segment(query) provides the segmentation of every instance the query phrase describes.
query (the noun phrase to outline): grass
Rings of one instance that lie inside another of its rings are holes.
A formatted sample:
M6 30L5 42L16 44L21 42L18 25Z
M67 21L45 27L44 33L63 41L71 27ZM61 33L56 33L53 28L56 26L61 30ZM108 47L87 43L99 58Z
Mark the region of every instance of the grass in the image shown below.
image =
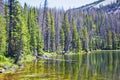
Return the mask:
M29 54L30 55L23 55L20 61L18 62L24 63L25 62L29 62L36 59L36 56L33 56Z
M18 64L14 64L14 60L6 57L2 55L0 55L0 70L5 69L6 69L5 73L14 73L15 69L19 67L19 62L20 63L23 64L25 62L29 62L36 59L36 57L31 55L28 55L22 56L21 60L18 62Z
M0 55L0 68L3 67L7 68L8 67L9 67L13 65L13 60L9 58L7 58L4 56Z
M6 56L0 55L0 70L1 70L5 69L5 73L13 73L16 67L17 69L18 66L12 62L14 62L14 60L12 59L4 57Z

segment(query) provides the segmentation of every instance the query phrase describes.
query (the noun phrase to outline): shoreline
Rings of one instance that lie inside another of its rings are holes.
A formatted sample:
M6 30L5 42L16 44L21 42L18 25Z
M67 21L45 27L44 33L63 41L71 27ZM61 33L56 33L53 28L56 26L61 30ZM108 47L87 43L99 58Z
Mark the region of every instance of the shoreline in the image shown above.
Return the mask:
M30 59L23 59L19 62L21 63L15 64L10 63L13 64L9 66L5 64L4 65L0 67L0 74L8 73L12 73L13 72L17 69L20 68L24 68L24 62L31 62L31 61L43 59L44 60L48 59L49 61L50 57L49 59L50 56L63 55L74 55L77 53L75 53L69 52L71 53L66 54L68 53L62 54L56 53L52 54L54 53L50 54L50 53L41 54L37 56L34 56L30 55L34 58L29 60ZM94 51L86 52L82 51L79 53L76 54L82 54L80 55L85 54L91 54L92 52L101 51L120 51L120 50L92 50Z

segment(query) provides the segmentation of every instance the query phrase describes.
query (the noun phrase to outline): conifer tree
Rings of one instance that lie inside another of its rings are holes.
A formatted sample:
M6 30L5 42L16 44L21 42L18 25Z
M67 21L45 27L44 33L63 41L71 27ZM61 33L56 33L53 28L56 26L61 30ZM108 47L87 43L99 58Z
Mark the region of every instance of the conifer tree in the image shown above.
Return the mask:
M64 51L64 47L65 43L64 40L65 42L65 34L63 28L61 28L60 31L60 50L63 51Z
M107 41L106 39L107 43L107 49L112 49L112 34L110 30L108 30L106 34L107 36Z
M74 19L72 19L73 30L72 35L72 50L76 52L79 52L81 50L81 46L80 39L77 29Z
M112 31L112 49L117 49L118 47L118 39L116 34L115 31Z
M5 19L0 15L0 55L3 54L1 55L6 55L7 43L6 42L7 40L6 27Z
M21 7L19 5L18 1L14 0L9 0L9 16L10 16L9 20L10 18L9 23L9 31L8 42L9 40L8 45L8 56L15 57L16 59L15 60L17 61L20 55L21 45L21 32L20 34L21 30L21 26L20 21L21 16L20 11L21 13Z
M62 26L64 33L65 37L64 46L64 50L65 52L69 51L70 43L70 32L71 34L70 29L70 24L67 17L67 14L65 12L64 17L62 22Z
M4 9L4 7L3 0L0 0L0 55L4 55L2 56L6 55L7 47L7 32L6 25L6 21L4 17L5 17L4 12L5 14Z
M50 51L50 43L51 45L50 40L51 27L51 21L50 14L47 10L46 17L45 23L46 21L45 25L45 29L44 42L44 50L48 52Z
M86 27L85 25L82 31L82 49L87 51L88 49L88 40L89 36L88 38L88 32Z
M24 8L22 11L21 16L21 42L22 48L21 49L21 53L28 54L30 54L30 36L28 26L28 22L27 24L28 20L28 11L27 6L25 3Z
M37 37L39 36L36 36L40 34L36 34L39 32L37 32L38 28L37 17L37 13L35 8L30 8L29 13L28 21L29 19L28 24L28 28L30 36L30 47L32 54L38 55L37 54Z
M50 43L50 47L51 49L49 50L54 51L55 51L55 27L54 22L54 18L51 14L51 30Z

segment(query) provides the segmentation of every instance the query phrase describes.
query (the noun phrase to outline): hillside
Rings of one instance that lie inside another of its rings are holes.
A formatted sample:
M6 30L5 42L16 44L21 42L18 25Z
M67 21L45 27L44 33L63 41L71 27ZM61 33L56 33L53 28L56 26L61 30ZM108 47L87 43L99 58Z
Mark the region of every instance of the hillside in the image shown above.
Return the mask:
M87 10L94 9L98 11L103 10L106 12L112 13L116 13L120 12L120 1L119 0L115 0L108 3L106 3L106 0L100 0L96 1L92 3L76 8L70 9L68 11L72 10L77 11L83 11Z

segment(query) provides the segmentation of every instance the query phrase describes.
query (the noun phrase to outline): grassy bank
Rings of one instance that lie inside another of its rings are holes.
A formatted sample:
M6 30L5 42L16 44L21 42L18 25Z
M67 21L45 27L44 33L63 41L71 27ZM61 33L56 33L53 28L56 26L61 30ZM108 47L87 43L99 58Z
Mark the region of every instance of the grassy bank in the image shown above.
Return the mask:
M12 70L13 67L17 67L17 65L12 62L15 60L8 58L7 58L4 56L0 55L0 72L2 73L3 72L7 72L11 70Z
M7 58L4 56L0 55L0 67L4 66L8 67L12 66L13 62L13 60L9 58Z
M3 72L8 73L14 72L13 71L17 68L18 68L22 65L23 65L24 62L29 62L36 59L36 57L31 55L29 55L21 56L21 58L16 65L15 63L14 65L14 60L10 58L8 58L4 56L0 55L0 73L5 73Z

